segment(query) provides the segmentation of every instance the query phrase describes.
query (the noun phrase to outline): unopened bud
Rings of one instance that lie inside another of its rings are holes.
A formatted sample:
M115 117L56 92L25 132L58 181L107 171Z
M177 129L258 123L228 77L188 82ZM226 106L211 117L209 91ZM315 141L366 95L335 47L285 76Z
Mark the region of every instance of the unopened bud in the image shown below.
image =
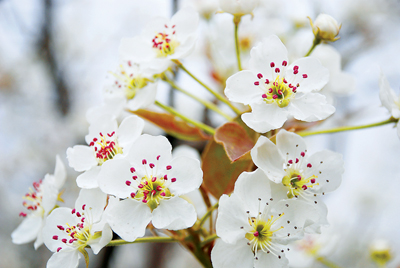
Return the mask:
M336 37L339 33L341 27L335 19L329 15L325 14L319 14L314 23L313 22L310 17L309 19L312 29L315 36L320 39L324 41L331 41L331 42L335 41L339 39L339 37Z

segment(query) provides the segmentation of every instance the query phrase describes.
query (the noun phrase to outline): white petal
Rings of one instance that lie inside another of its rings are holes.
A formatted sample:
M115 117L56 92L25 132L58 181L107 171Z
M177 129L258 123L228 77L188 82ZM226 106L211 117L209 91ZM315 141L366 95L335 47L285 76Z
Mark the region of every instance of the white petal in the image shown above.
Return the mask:
M78 267L80 256L78 250L65 250L53 254L50 258L47 263L47 268L73 268Z
M154 56L154 52L151 43L151 37L148 41L141 36L137 36L132 38L122 38L120 43L119 50L119 55L121 60L130 60L134 59L136 63L137 62L147 61L151 60Z
M57 189L59 189L64 185L66 178L66 172L65 167L58 154L56 157L56 164L54 174L54 184Z
M235 185L234 193L239 196L242 201L245 208L249 211L251 216L257 216L258 212L263 210L266 203L271 197L270 181L263 171L260 168L252 172L243 172L238 178Z
M123 92L116 92L112 91L112 94L106 94L104 98L104 104L99 105L91 108L86 112L86 118L89 123L90 124L94 124L93 123L101 118L103 118L108 115L112 115L112 118L116 118L120 113L124 107L126 103L126 98Z
M279 68L283 73L286 67L282 65L283 61L288 62L287 49L279 38L275 35L272 35L266 38L265 38L255 47L250 52L251 56L250 63L250 69L254 72L264 74L265 78L272 79L275 68ZM271 67L272 61L275 66Z
M134 111L142 108L146 108L152 104L153 104L156 98L157 88L157 83L149 83L148 85L142 88L138 91L133 99L128 101L128 108Z
M248 228L249 228L248 216L246 212L247 211L242 200L234 193L229 197L226 195L222 195L220 199L219 204L218 215L216 223L216 233L223 241L227 243L234 244L242 238L244 238Z
M280 252L279 253L280 258L272 254L267 254L261 251L259 251L258 258L259 259L254 261L254 268L261 268L270 267L279 268L288 267L289 262L284 253Z
M212 250L211 254L211 258L212 264L214 268L249 268L253 267L254 260L254 256L251 250L251 247L247 245L248 240L244 239L239 240L236 244L229 244L219 239Z
M104 247L112 240L112 235L113 237L112 231L109 225L107 224L105 224L102 230L102 233L100 238L95 241L97 242L93 243L94 242L89 243L90 246L94 253L94 254L98 254L99 251Z
M42 223L43 221L42 217L32 214L28 216L27 216L16 229L12 232L11 236L12 238L12 242L15 244L24 244L32 241L36 239L42 227Z
M118 143L119 141L120 146L124 148L124 152L126 147L131 145L141 134L143 130L144 126L144 120L137 116L133 115L132 116L126 117L121 123L117 131Z
M167 57L169 59L180 59L185 57L191 54L193 51L195 47L196 41L196 35L192 35L188 37L183 41L180 44L176 49L175 52Z
M95 166L88 170L77 177L76 182L77 182L77 186L81 188L88 189L98 188L99 187L98 182L98 176L101 169L101 167L99 166Z
M159 206L153 211L153 217L152 222L154 226L159 229L163 229L176 230L185 229L191 227L196 222L197 216L194 206L183 199L179 197L175 197L168 200L161 201Z
M113 231L116 233L123 239L130 242L136 240L136 238L144 236L146 227L150 221L152 217L150 209L146 204L130 199L126 199L121 201L110 209L107 216L107 220L109 223Z
M90 214L94 223L100 220L103 212L106 205L107 199L107 194L103 193L100 189L96 188L97 189L83 189L81 190L77 199L75 203L75 207L78 211L82 211L82 205L86 205L85 211L86 210L90 210Z
M287 119L288 114L287 108L280 108L277 104L273 103L272 104L260 103L253 103L255 104L251 104L252 110L252 112L254 119L262 124L266 124L272 128L270 129L275 129L280 128L284 124Z
M169 187L172 193L179 196L180 195L188 193L196 189L198 189L202 182L203 173L201 169L199 160L181 156L183 157L174 158L171 162L171 169L167 173L169 179L176 178L176 181L172 183Z
M335 112L335 108L331 105L326 102L326 97L321 94L315 93L308 93L296 98L290 102L289 107L289 111L296 119L308 122L311 122L325 119L331 115Z
M278 132L276 139L276 142L278 149L280 152L282 157L286 159L286 161L292 160L294 164L296 160L296 158L301 159L301 154L302 152L306 152L307 148L304 139L300 136L294 133L287 131L283 129Z
M382 72L381 72L379 84L380 87L379 96L383 106L388 109L391 114L393 109L394 110L399 110L400 108L396 105L395 100L397 100L397 97L393 89L391 88L389 83L387 79Z
M131 166L126 159L114 159L107 161L103 164L100 172L98 176L98 182L100 189L104 192L108 194L114 195L120 198L124 198L129 197L132 192L136 192L137 188L133 188L137 186L137 184L132 178L133 175L130 170ZM126 181L129 181L133 184L130 186L126 185Z
M184 37L193 34L197 29L199 21L199 14L193 8L187 7L179 10L171 19L171 26L175 25L176 36Z
M94 155L93 149L87 146L79 145L77 145L72 148L68 148L67 151L67 158L69 162L69 166L73 168L77 171L80 172L85 171L90 169L98 164Z
M118 124L113 115L107 115L103 117L98 119L98 120L93 122L89 127L89 131L88 135L85 136L85 140L89 145L93 140L95 138L99 138L101 132L103 135L110 134L114 131L116 131L118 127Z
M47 216L50 211L55 207L57 201L58 195L58 190L54 185L44 182L41 186L41 190L43 194L42 199L42 204L44 211L44 215Z
M258 86L254 85L254 81L259 81L252 71L245 70L240 72L233 75L227 79L226 84L225 93L229 100L235 102L246 104L250 104L262 99L261 95L262 96L265 92Z
M44 243L42 233L42 228L41 228L37 236L37 238L35 242L34 243L34 247L36 251L43 243ZM43 225L44 227L44 224Z
M261 135L251 152L251 155L253 160L257 167L258 167L264 171L270 180L277 183L281 183L282 179L286 174L283 169L283 166L285 162L283 158L280 155L277 146L267 138Z
M319 185L318 189L318 193L327 192L333 191L338 188L341 182L342 175L344 172L344 164L342 155L338 153L327 150L323 150L314 154L308 158L308 162L311 163L312 167L306 169L305 176L308 177L315 175L317 176L316 181Z
M297 60L288 67L286 77L286 81L291 81L290 83L294 85L300 84L300 87L296 88L298 92L304 92L302 93L310 92L314 90L319 90L326 85L329 80L329 73L328 69L323 66L317 58L311 57L305 57ZM293 71L294 66L298 66L298 74L295 75ZM304 73L308 78L303 78Z

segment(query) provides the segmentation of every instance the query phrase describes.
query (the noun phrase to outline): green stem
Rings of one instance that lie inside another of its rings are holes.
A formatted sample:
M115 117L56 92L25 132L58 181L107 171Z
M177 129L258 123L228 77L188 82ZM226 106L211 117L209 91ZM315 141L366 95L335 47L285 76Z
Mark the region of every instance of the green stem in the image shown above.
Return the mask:
M228 115L221 110L214 104L210 102L203 100L200 98L185 90L178 86L171 80L166 76L164 76L163 79L165 81L171 85L172 87L190 97L202 104L209 109L214 111L222 116L229 121L233 121L233 118Z
M215 234L211 235L206 238L201 242L200 247L204 247L204 246L218 238L219 237Z
M205 214L200 220L199 222L199 226L201 227L207 219L212 213L217 207L218 209L219 204L218 202L215 204L210 208L209 209ZM211 233L211 230L210 231Z
M314 131L302 131L295 134L297 134L303 137L312 135L323 134L333 133L345 131L355 130L362 129L379 126L391 123L394 123L398 121L398 119L390 118L390 119L383 121L375 123L365 125L357 126L348 126L335 128L326 130Z
M305 56L306 57L310 55L315 48L316 46L320 44L322 40L320 38L314 37L313 44L312 46Z
M320 257L316 257L316 260L328 267L331 268L341 268L341 267L330 261L325 258L326 257L318 256Z
M236 54L238 66L238 70L241 71L242 69L241 65L240 52L239 40L238 33L238 28L241 20L241 16L234 16L233 20L234 22L235 28L234 32L235 36L235 40Z
M156 100L155 103L155 104L163 109L168 112L176 116L193 125L197 127L210 134L214 135L215 133L215 129L207 125L197 121L195 121L183 115L171 107L163 104Z
M131 242L126 241L121 239L114 240L109 242L106 246L118 246L127 244L140 243L148 243L152 242L157 243L162 243L179 242L179 241L171 237L144 237L142 238L137 238L135 241Z
M235 113L239 115L241 114L240 110L230 103L225 97L220 94L216 92L212 89L206 85L196 77L189 71L187 70L179 60L173 60L178 66L190 76L201 85L217 98L219 100L229 106Z

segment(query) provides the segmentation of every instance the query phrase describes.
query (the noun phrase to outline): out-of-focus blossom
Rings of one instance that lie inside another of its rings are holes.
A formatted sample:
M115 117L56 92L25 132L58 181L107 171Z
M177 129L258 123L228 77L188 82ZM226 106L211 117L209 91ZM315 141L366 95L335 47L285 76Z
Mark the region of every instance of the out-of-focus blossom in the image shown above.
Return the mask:
M42 229L46 222L46 218L56 205L57 200L59 196L59 191L64 184L66 177L66 173L64 165L58 155L56 157L56 164L54 174L46 174L43 180L33 183L34 189L30 189L30 192L25 195L23 205L27 208L28 212L21 212L20 216L24 217L23 221L11 235L13 243L18 244L22 244L30 242L36 239L34 246L36 249L43 244Z
M235 16L242 16L247 14L251 14L260 1L258 0L219 0L219 4L222 11L225 12L229 13Z
M309 18L312 29L314 34L317 39L325 41L335 41L339 39L338 35L341 27L338 23L332 16L325 14L319 14L314 22Z
M171 154L172 146L164 136L153 137L145 134L138 138L133 145L134 150L130 151L126 158L105 162L99 176L99 186L102 191L120 198L124 199L110 209L108 220L113 230L125 240L132 241L144 235L146 227L151 220L154 227L161 229L177 230L191 227L197 218L194 206L179 197L198 188L202 182L202 171L198 160L186 157L172 158Z
M225 93L229 100L252 106L252 112L243 114L242 119L248 126L256 131L261 133L282 127L289 115L293 115L296 119L309 122L325 119L335 111L334 107L327 103L325 96L311 91L319 90L328 82L329 74L328 70L322 66L318 59L312 57L302 58L297 60L288 66L288 54L286 48L277 36L274 35L264 39L261 43L251 50L250 70L242 71L228 78Z
M384 75L385 74L381 73L380 80L380 89L379 94L382 104L391 114L393 118L398 119L400 118L400 96L396 96L395 92L394 91L390 86L388 81ZM400 124L397 123L397 132L400 138Z

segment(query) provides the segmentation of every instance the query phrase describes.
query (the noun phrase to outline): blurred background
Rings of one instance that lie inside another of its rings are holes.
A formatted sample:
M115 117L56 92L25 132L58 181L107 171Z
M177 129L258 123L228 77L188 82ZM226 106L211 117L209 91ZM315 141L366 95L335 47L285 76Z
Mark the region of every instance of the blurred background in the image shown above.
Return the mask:
M209 44L228 46L224 52L233 50L233 25L229 14L214 14L219 8L215 0L145 0L0 0L0 242L0 267L44 267L51 254L44 245L35 251L32 244L12 245L10 234L21 223L22 198L34 181L39 181L45 174L54 172L55 156L59 154L67 168L68 175L64 197L65 206L72 207L79 192L75 179L78 173L67 166L66 148L83 143L89 127L85 117L87 109L101 103L103 87L108 74L118 66L118 48L121 38L137 36L153 16L170 17L179 8L189 5L197 9L203 17L198 32L198 45L195 52L184 61L185 65L212 86L223 90L224 79L230 76L229 59L234 60L234 54L226 56ZM377 122L388 118L390 113L380 104L378 80L381 71L386 75L393 89L399 94L400 80L400 0L353 1L335 0L262 0L251 21L251 16L244 17L240 32L242 43L244 67L246 63L245 49L249 50L261 37L276 34L282 38L293 57L305 54L313 40L307 16L314 18L321 12L331 15L341 24L340 40L332 44L342 56L342 70L354 78L354 85L349 85L348 93L333 99L338 112L320 128L341 125L353 125ZM346 170L340 188L325 198L328 208L331 226L324 236L335 243L328 253L342 267L369 267L369 247L378 239L386 240L392 249L393 259L388 267L400 267L400 208L400 141L392 124L372 129L306 138L311 151L330 149L344 154ZM191 255L178 246L152 245L137 245L121 246L113 250L104 250L96 257L91 256L91 267L199 267ZM202 107L181 95L169 92L168 86L160 85L158 99L175 105L178 110L199 120L205 119L216 126L222 122L220 118L205 114ZM180 84L205 98L212 98L183 74L178 74ZM310 267L309 261L295 254L290 257L292 267ZM145 130L152 134L162 134L161 130L149 125Z

